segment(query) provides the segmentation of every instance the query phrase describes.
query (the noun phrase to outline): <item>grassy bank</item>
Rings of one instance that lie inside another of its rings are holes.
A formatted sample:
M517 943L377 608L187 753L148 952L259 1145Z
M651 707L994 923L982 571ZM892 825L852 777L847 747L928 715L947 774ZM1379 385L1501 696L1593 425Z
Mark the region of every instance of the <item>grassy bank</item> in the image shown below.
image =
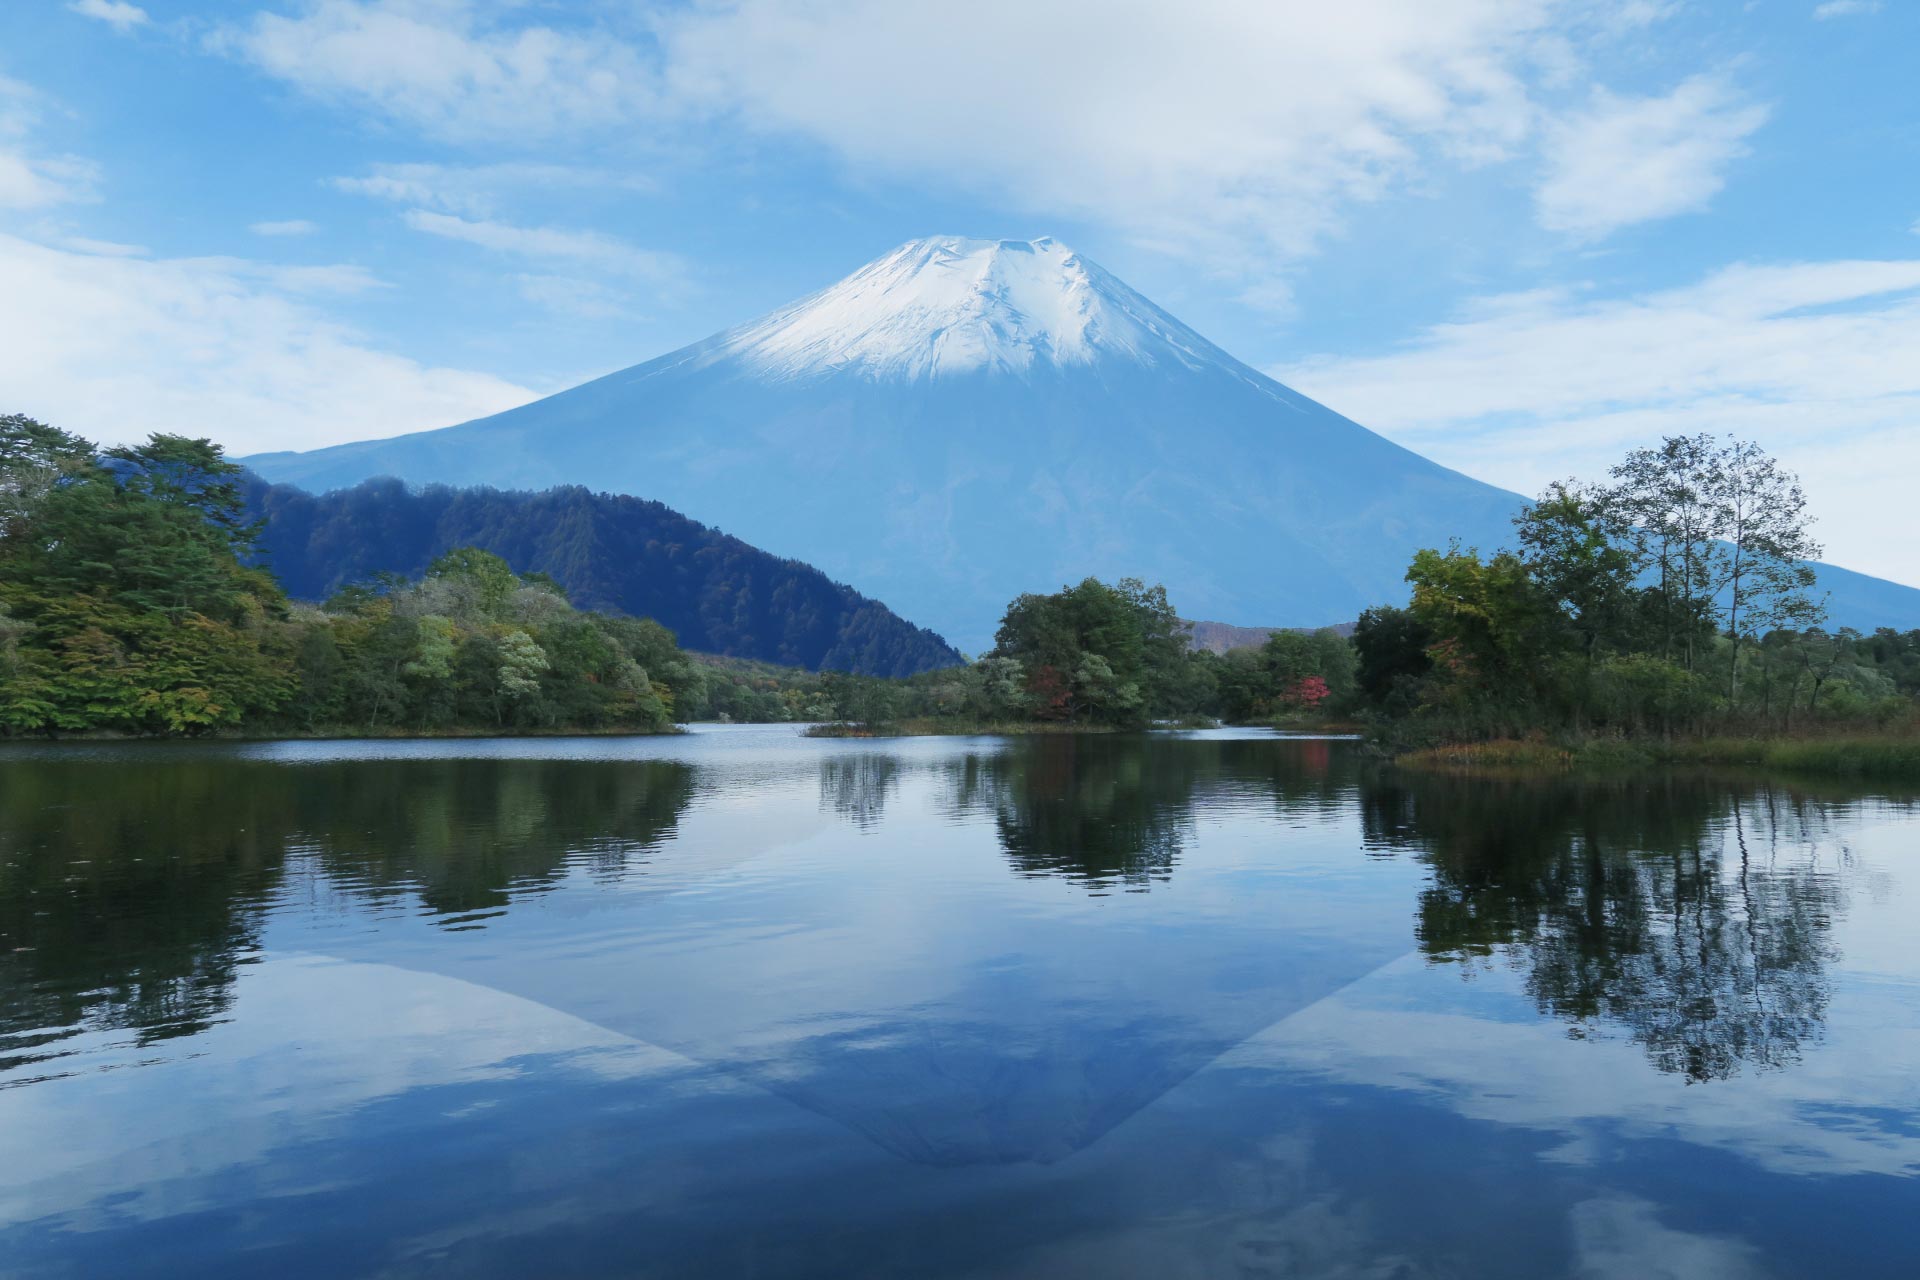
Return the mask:
M1645 745L1614 740L1596 740L1568 743L1538 739L1502 739L1470 743L1443 744L1391 754L1394 764L1414 768L1513 770L1518 771L1564 771L1579 768L1639 768L1657 764L1658 756Z
M1920 781L1920 733L1853 732L1821 736L1737 736L1679 740L1602 738L1581 740L1513 739L1431 746L1390 756L1394 763L1409 768L1470 769L1530 771L1615 770L1674 765L1732 765L1845 778Z
M1669 744L1663 757L1674 762L1751 766L1840 777L1920 781L1920 734L1839 736L1830 738L1717 738Z

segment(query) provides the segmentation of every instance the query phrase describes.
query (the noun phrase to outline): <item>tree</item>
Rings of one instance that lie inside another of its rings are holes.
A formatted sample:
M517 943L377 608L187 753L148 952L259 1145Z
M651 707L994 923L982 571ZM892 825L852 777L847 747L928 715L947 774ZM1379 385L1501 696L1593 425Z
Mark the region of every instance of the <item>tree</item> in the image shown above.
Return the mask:
M508 703L521 703L540 691L538 676L550 667L546 652L526 631L515 628L507 631L498 638L499 661L498 697Z
M1637 580L1644 567L1643 559L1605 492L1570 482L1555 482L1514 519L1523 563L1542 593L1560 609L1578 635L1587 666L1591 667L1605 640L1626 641L1637 598Z
M1356 664L1355 680L1359 692L1372 706L1404 714L1413 704L1412 690L1433 668L1429 650L1435 639L1432 630L1409 609L1378 605L1361 613L1352 638Z
M1634 450L1610 472L1614 483L1604 491L1604 501L1631 529L1639 554L1657 570L1664 655L1671 658L1678 649L1688 670L1692 670L1703 631L1710 632L1717 619L1711 569L1712 545L1717 532L1713 494L1719 484L1716 439L1707 433L1688 437L1667 437L1659 447Z
M429 565L425 574L427 581L445 583L458 591L469 622L501 620L505 615L508 602L522 582L502 557L471 547L459 547L442 554Z
M1728 704L1737 704L1741 643L1784 625L1803 628L1817 624L1824 616L1824 605L1810 598L1815 575L1807 562L1818 557L1822 548L1810 536L1806 499L1797 479L1754 443L1730 439L1718 455L1711 494L1718 530L1724 542L1713 559L1715 574L1711 584L1716 596L1725 594L1729 634L1733 643L1728 676Z
M223 448L210 440L156 432L142 445L116 447L105 452L106 465L123 489L166 505L192 510L237 559L250 554L264 522L247 513L242 484L245 469L226 459Z
M235 477L241 472L210 442L156 434L144 445L110 450L101 466L76 469L44 493L33 516L31 536L12 540L8 578L25 590L49 596L95 591L137 610L161 612L177 620L193 613L229 623L284 609L284 597L270 576L241 562L251 549L252 526L241 511Z
M62 481L89 473L98 465L93 445L79 437L20 414L0 415L0 547L24 534L52 489Z
M1051 595L1024 594L1008 605L990 658L1016 660L1026 674L1028 699L1035 715L1043 719L1084 720L1120 725L1141 724L1153 715L1182 709L1181 700L1205 686L1205 673L1196 671L1187 628L1168 601L1164 588L1128 578L1113 586L1090 578Z
M1810 596L1814 573L1807 563L1821 552L1809 532L1805 498L1796 479L1753 442L1702 435L1668 438L1657 448L1637 450L1611 472L1615 483L1601 495L1604 506L1623 520L1650 563L1657 567L1668 656L1678 647L1688 671L1696 667L1701 640L1718 631L1723 618L1732 641L1727 688L1730 703L1737 700L1741 647L1775 626L1815 624L1825 612Z

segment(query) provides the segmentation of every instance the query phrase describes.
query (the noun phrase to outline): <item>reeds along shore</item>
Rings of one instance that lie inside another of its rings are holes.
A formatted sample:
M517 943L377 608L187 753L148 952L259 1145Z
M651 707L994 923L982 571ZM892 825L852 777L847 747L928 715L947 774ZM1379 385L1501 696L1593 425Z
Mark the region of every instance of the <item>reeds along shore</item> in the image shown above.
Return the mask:
M1837 777L1920 782L1920 731L1794 737L1726 736L1668 741L1598 738L1581 741L1556 741L1541 737L1431 746L1392 756L1394 764L1419 768L1473 768L1556 770L1653 767L1663 765L1720 765L1752 767Z

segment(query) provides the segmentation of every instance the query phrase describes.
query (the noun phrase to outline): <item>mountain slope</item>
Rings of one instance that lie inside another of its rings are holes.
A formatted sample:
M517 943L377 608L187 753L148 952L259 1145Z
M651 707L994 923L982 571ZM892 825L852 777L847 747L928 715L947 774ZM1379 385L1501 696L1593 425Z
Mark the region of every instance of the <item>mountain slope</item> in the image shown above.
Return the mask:
M1161 580L1187 615L1307 627L1351 620L1367 605L1404 599L1404 567L1419 546L1503 545L1521 498L1425 460L1237 361L1102 269L1054 241L916 240L820 293L706 341L499 415L439 431L248 460L262 475L319 489L389 473L412 481L529 486L578 483L645 494L718 523L754 544L780 546L974 650L984 648L1008 598L1096 574ZM1920 591L1823 568L1838 623L1920 626Z
M415 577L440 553L457 546L477 546L505 558L518 572L544 572L562 584L575 606L655 618L692 650L820 669L899 677L960 662L961 658L945 641L805 564L776 557L684 517L660 503L566 487L535 493L433 486L414 492L390 478L318 496L290 487L254 482L248 493L249 510L267 522L259 544L264 557L293 597L319 600L344 585L387 571Z

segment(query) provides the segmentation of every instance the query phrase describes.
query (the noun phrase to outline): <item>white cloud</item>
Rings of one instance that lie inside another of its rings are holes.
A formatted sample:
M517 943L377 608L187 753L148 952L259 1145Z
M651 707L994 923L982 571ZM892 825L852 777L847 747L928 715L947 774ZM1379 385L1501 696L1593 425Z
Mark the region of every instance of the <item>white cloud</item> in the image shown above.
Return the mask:
M67 7L75 13L107 23L123 34L149 22L149 15L141 8L124 0L74 0Z
M145 246L78 236L62 236L55 242L60 246L80 253L103 256L144 257L151 251Z
M1631 99L1599 91L1590 108L1550 126L1545 139L1546 173L1535 195L1539 220L1544 227L1591 240L1627 225L1699 210L1723 188L1725 167L1748 152L1744 140L1767 121L1767 108L1743 101L1722 78L1703 75L1686 81L1666 97Z
M98 175L95 166L79 157L40 155L27 141L39 120L38 95L27 85L0 75L0 209L27 210L92 199Z
M572 263L664 287L676 286L683 276L683 264L675 255L643 249L598 231L520 226L495 221L472 220L415 208L403 214L403 221L415 230L519 257Z
M1827 20L1839 17L1877 13L1883 8L1882 0L1827 0L1814 9L1813 17L1818 20Z
M462 140L537 137L629 119L652 101L654 76L634 47L594 30L568 31L535 25L513 28L491 19L497 6L465 0L311 0L298 16L261 12L244 25L220 27L210 39L213 48L241 58L316 97L357 105L439 136Z
M220 30L214 45L303 90L440 136L511 144L603 138L626 148L733 122L751 136L813 143L859 170L969 190L1024 210L1117 226L1145 246L1230 263L1254 302L1286 298L1271 276L1340 226L1347 204L1372 199L1440 164L1473 166L1507 158L1532 146L1540 110L1534 96L1583 82L1586 47L1642 29L1671 10L1666 0L1367 0L1198 0L1173 8L1158 0L980 0L957 22L951 10L884 0L711 0L618 25L541 25L552 11L476 0L310 0L293 14L263 13ZM485 219L498 211L419 172L378 172L340 185L422 207Z
M307 295L357 291L378 282L358 267L282 267L233 259L149 259L76 253L0 234L0 277L7 281L11 305L0 310L0 385L7 389L6 411L25 412L105 442L125 441L157 429L215 436L237 453L373 438L462 421L528 401L535 393L488 374L429 366L386 352L302 299Z
M534 162L502 162L476 165L416 163L374 165L366 176L331 178L330 185L347 193L479 218L494 217L504 197L531 189L549 191L559 188L615 188L650 192L655 184L645 176L596 167Z
M1143 242L1179 251L1220 255L1243 267L1302 254L1338 223L1342 202L1373 198L1435 151L1467 164L1505 156L1526 138L1533 118L1525 78L1553 17L1574 7L1551 0L1356 0L1332 7L1314 0L1201 0L1173 7L1156 0L981 0L958 22L949 10L877 0L726 0L662 21L669 90L688 107L737 117L755 129L817 140L853 164L945 184L984 187L1023 208L1124 226Z
M279 221L264 221L250 224L249 229L254 234L267 237L293 237L309 235L318 230L317 225L311 221L300 219Z
M1628 1196L1601 1196L1575 1204L1570 1215L1576 1256L1574 1274L1582 1280L1758 1280L1768 1274L1759 1249L1738 1238L1677 1230L1662 1223L1652 1203Z
M1885 513L1910 507L1912 478L1920 467L1920 259L1729 267L1692 286L1633 297L1596 299L1562 289L1486 298L1391 354L1368 357L1321 356L1271 371L1300 390L1450 466L1526 493L1568 473L1597 478L1625 451L1669 434L1727 430L1758 440L1800 472L1808 487L1829 561L1899 580L1920 584L1920 542L1887 537Z

